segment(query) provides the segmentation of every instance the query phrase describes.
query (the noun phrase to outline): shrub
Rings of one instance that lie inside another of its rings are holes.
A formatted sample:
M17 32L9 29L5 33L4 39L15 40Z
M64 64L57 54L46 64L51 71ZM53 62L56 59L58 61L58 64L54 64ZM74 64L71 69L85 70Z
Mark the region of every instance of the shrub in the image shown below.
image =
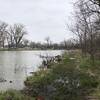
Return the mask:
M34 96L34 97L39 96L43 96L47 99L46 100L78 100L85 100L87 95L94 91L94 90L98 85L97 77L93 76L92 76L86 71L82 70L79 68L77 68L77 64L75 59L72 59L71 61L70 57L67 57L65 56L62 62L58 63L59 64L54 64L51 69L47 70L40 72L42 71L37 72L37 74L27 78L27 80L25 82L26 87L25 90L30 96Z

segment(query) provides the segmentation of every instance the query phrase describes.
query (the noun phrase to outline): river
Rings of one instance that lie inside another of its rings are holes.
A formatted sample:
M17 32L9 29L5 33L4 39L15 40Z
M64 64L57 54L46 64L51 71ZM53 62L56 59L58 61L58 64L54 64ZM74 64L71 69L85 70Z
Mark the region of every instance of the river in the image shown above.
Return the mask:
M0 51L0 91L6 91L4 90L14 89L19 90L24 88L24 81L26 78L26 77L30 75L30 71L31 72L38 70L39 65L42 63L42 59L38 56L41 55L47 55L54 56L59 55L64 51L56 50L49 50L47 51Z

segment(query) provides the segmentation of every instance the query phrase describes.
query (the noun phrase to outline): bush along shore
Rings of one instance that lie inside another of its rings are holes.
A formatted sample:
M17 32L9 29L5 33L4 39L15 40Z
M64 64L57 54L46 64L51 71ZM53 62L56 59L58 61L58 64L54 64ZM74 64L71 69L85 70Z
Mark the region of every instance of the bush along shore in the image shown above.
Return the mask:
M96 100L100 100L100 76L100 60L95 60L95 64L92 64L90 59L88 58L90 57L82 58L79 53L75 52L76 53L71 53L67 54L65 53L61 56L56 57L56 59L52 60L49 57L48 63L44 62L43 63L40 67L40 69L31 76L27 77L26 81L23 83L25 83L25 87L24 89L20 91L16 91L12 90L4 92L5 93L0 93L0 100ZM96 99L93 99L94 98Z

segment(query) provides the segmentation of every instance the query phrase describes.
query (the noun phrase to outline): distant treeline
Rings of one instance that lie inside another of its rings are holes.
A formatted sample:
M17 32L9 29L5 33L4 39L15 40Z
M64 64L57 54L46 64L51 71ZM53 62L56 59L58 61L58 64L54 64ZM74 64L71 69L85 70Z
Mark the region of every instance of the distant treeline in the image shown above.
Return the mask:
M70 41L71 42L67 41L62 41L64 42L56 43L52 43L48 44L50 43L46 43L36 42L38 43L34 42L30 42L26 44L20 46L25 47L36 49L43 49L41 50L50 49L54 49L52 50L57 49L61 49L59 50L64 49L68 49L66 50L70 49L74 49L77 48L77 45L73 43Z
M29 40L25 38L25 35L28 35L28 33L25 28L24 25L20 24L8 25L7 23L0 21L0 48L12 49L15 48L13 49L19 48L34 49L43 49L41 50L46 49L70 49L74 48L75 44L76 43L72 42L72 40L65 41L65 40L59 43L55 43L51 42L50 38L48 37L47 36L44 40L44 43L38 42L34 42Z

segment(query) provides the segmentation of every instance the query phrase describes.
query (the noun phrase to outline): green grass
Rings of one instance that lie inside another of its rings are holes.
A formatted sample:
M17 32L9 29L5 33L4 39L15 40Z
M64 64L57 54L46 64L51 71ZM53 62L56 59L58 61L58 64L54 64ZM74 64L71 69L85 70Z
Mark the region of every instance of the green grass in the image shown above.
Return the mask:
M14 90L8 90L10 91L2 92L0 94L0 100L35 100L35 99L25 95L18 91Z

